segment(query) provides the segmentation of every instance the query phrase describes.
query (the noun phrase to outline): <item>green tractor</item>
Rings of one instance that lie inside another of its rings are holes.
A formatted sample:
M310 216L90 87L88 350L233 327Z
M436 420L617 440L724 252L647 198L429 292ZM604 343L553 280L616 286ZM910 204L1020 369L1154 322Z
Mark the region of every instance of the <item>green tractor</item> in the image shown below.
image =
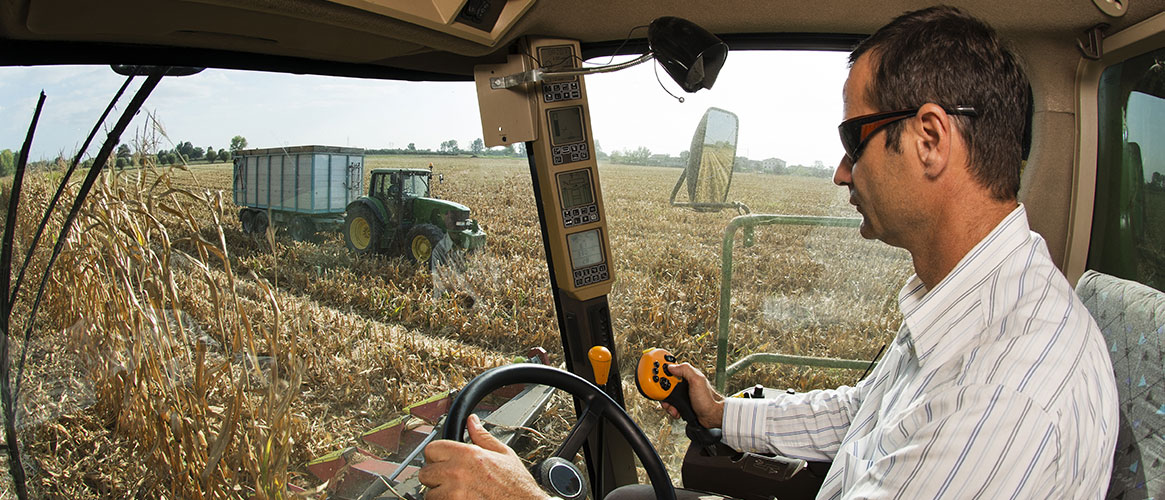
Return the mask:
M349 249L359 254L380 253L403 253L416 262L428 264L442 261L451 249L471 250L484 246L486 235L475 220L469 218L469 207L453 202L429 197L431 173L428 169L376 169L372 171L368 196L360 197L347 206L344 227L345 240Z

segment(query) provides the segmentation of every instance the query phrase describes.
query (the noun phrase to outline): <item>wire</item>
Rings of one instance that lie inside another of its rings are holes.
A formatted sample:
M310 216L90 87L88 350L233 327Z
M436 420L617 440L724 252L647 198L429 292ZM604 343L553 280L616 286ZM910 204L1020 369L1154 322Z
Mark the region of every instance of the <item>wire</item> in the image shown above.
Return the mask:
M650 25L640 25L634 27L630 29L627 35L623 41L612 53L609 60L603 65L608 65L612 63L614 59L619 53L620 50L628 43L632 36L635 31L644 28L648 28Z
M13 302L8 300L7 290L10 284L11 268L11 260L14 244L14 233L23 179L30 149L46 97L42 90L19 157L12 183L9 205L0 253L0 289L5 290L5 294L0 301L0 331L3 336L0 340L0 395L3 407L5 439L9 454L9 471L17 497L21 500L26 500L28 496L25 471L21 456L20 444L17 438L15 426L15 406L18 400L19 376L16 381L16 391L11 387L10 346L10 324ZM27 320L30 328L33 323L34 313L29 315ZM29 344L26 338L24 345Z
M685 101L684 97L680 96L677 96L669 91L663 83L658 74L658 67L659 65L657 61L653 66L655 73L656 78L661 87L667 94L676 99L680 103L684 103Z
M858 382L865 378L870 372L874 366L877 360L883 352L886 346L885 342L881 347L878 352L871 360L869 365L862 375L858 378Z

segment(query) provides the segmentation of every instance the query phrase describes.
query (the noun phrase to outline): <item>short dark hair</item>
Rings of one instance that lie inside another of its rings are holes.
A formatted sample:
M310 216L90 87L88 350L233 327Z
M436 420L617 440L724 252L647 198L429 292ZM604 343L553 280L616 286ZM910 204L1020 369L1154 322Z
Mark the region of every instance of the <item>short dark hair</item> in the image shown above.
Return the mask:
M971 173L996 199L1007 200L1017 198L1023 153L1024 134L1030 99L1030 85L1016 55L1001 41L993 28L955 7L938 6L903 14L860 43L850 54L849 61L851 66L864 54L870 53L874 76L866 90L870 104L878 111L888 111L915 108L929 102L944 106L971 105L978 111L978 117L951 116L956 120L969 147ZM899 122L887 128L886 146L900 152L899 138L903 125Z

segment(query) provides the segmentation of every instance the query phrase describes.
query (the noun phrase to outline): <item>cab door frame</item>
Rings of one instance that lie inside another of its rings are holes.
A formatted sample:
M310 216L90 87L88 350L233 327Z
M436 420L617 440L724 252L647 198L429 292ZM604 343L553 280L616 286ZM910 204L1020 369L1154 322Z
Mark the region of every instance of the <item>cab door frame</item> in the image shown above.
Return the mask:
M1073 170L1072 195L1067 232L1066 256L1063 271L1071 283L1075 283L1086 269L1091 238L1098 167L1099 107L1098 97L1101 75L1106 68L1130 58L1165 46L1165 13L1161 13L1103 39L1101 57L1096 60L1081 58L1076 74L1077 122L1077 148Z

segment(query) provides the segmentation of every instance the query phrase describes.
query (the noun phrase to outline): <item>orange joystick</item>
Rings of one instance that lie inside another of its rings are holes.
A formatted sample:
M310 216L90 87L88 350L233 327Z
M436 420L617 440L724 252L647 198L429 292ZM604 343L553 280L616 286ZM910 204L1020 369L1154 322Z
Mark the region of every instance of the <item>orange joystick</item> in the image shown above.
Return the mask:
M609 374L612 356L609 350L605 347L596 345L588 351L588 357L590 361L596 384L603 387L607 382Z

